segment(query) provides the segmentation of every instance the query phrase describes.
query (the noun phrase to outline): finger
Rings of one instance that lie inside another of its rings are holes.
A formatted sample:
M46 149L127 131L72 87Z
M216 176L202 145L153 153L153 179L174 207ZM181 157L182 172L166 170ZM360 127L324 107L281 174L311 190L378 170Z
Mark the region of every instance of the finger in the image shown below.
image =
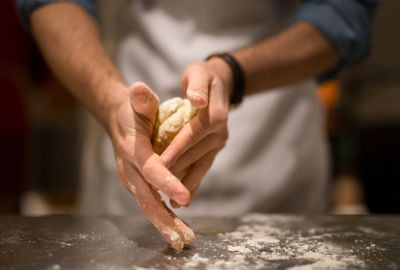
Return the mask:
M207 124L201 122L207 121L208 117L203 115L209 113L204 109L199 111L198 115L192 119L189 123L184 126L170 143L161 155L162 160L163 160L166 167L172 166L179 158L185 152L194 145L203 139L208 135Z
M209 102L209 106L199 111L198 115L189 122L189 124L185 125L162 154L161 156L167 167L172 166L180 157L184 153L191 148L206 136L212 132L215 131L221 132L221 126L225 129L229 110L229 103L226 92L224 91L222 83L216 79L212 81ZM211 150L211 148L207 146L207 151Z
M176 178L168 169L163 166L160 159L153 151L149 138L140 134L135 134L135 139L127 142L124 146L126 148L124 152L128 155L135 152L135 157L131 156L127 156L133 165L137 167L142 175L148 183L162 191L182 205L189 203L190 199L190 195L186 188ZM147 122L147 132L149 132L152 127L158 107L158 97L150 90L148 86L143 83L134 83L130 89L130 103L132 108L139 117L142 121ZM135 128L140 131L139 126Z
M140 175L139 172L126 163L124 163L122 175L123 174L125 179L129 179L127 185L134 188L135 192L134 193L138 203L142 212L158 230L166 241L176 250L179 251L187 244L193 244L196 239L192 230L175 216L165 205L161 199L159 194L148 184L144 180Z
M186 94L188 98L193 105L198 108L205 108L208 104L209 86L212 78L206 70L199 64L194 64L187 69L183 74L182 83L183 89L186 90Z
M154 124L159 104L159 100L155 93L145 84L141 82L137 82L132 85L129 90L129 98L131 106L135 113L141 116L147 121L153 125Z
M178 172L175 172L171 171L179 180L180 178L180 180L184 178L187 172L187 169L189 168L184 168L186 169ZM174 208L176 209L181 207L181 205L180 205L176 202L174 200L170 199L169 202L170 200L170 205Z
M117 156L116 160L117 164L117 171L118 177L121 181L126 189L134 195L135 195L136 191L135 187L131 184L128 181L124 167L124 162L121 158Z
M209 108L210 119L212 119L212 124L217 125L227 120L227 115L229 111L229 96L228 92L224 87L221 81L215 78L210 85Z
M176 172L180 172L184 170L208 153L211 149L222 148L224 145L228 136L226 130L226 134L219 134L215 133L211 134L206 137L182 154L176 162L171 166L170 171L176 176Z
M185 245L186 246L192 245L196 242L196 238L194 233L192 229L190 228L188 224L181 219L177 218L174 214L173 216L175 217L174 221L176 230L180 232L183 237ZM173 214L172 210L171 213Z
M128 160L131 160L132 165L138 168L139 171L145 180L154 187L162 191L170 198L182 205L187 205L190 201L190 194L184 186L163 164L160 156L153 152L150 141L146 138L138 136L140 137L136 137L136 141L130 148L129 145L125 147L134 149L135 157L128 157Z
M200 184L202 179L210 168L215 158L215 157L220 150L221 149L218 149L211 151L191 166L188 172L182 181L182 182L190 192L192 196L194 195Z
M182 181L185 186L187 187L190 192L192 197L194 196L198 189L202 179L210 168L217 154L222 148L208 152L204 157L203 157L191 166L188 172L186 172L185 176ZM171 206L176 209L181 206L173 200L170 201Z

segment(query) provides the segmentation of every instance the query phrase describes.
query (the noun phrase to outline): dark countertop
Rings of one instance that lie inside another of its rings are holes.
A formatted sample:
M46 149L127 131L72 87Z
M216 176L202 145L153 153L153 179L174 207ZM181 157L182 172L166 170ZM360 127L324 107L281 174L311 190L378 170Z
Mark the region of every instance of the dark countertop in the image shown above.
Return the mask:
M129 217L49 216L33 218L16 216L0 216L0 269L180 269L287 269L293 267L293 269L400 269L400 216L332 216L314 217L251 214L238 218L192 218L187 220L194 230L198 238L197 245L178 254L168 248L154 228L145 219Z

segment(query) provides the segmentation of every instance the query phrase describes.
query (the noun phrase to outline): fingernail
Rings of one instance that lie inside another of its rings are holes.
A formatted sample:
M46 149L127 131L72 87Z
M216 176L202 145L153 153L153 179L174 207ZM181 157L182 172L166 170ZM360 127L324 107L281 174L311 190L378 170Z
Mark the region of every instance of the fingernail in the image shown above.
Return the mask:
M179 194L174 196L174 201L178 203L178 204L182 206L187 205L190 201L189 197L187 195L183 194Z
M189 92L190 94L190 98L203 104L206 103L207 103L207 98L203 92L201 91L194 91L194 90Z

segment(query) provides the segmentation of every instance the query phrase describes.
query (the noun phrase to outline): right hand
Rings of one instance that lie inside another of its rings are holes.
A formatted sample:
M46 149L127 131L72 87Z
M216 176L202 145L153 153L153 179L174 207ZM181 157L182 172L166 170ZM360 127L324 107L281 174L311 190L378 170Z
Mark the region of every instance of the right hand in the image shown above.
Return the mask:
M128 99L120 105L116 114L116 123L110 124L115 127L111 132L116 158L119 177L127 190L131 192L136 198L142 212L160 232L168 243L175 249L179 251L184 247L185 243L192 243L196 240L193 231L173 214L165 205L157 191L158 190L162 191L171 199L182 205L187 205L190 201L190 193L185 187L164 165L159 155L155 154L152 148L151 139L152 132L159 103L158 99L154 92L150 90L148 86L143 83L135 83L130 87Z
M188 189L192 197L196 192L204 176L210 168L218 152L224 147L228 137L228 129L227 125L229 110L229 99L232 89L232 71L225 61L217 57L215 57L205 62L196 62L189 65L185 70L182 77L182 87L191 103L200 110L198 114L187 124L180 131L161 155L167 167L174 173L186 172L182 182ZM171 205L175 208L181 206L172 200Z

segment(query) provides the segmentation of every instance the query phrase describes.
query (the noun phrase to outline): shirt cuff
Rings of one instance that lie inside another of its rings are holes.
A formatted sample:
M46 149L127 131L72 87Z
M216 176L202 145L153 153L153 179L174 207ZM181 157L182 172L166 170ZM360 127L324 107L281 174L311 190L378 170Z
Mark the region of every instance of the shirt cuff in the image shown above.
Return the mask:
M30 22L29 18L31 13L37 8L41 6L53 3L60 2L68 2L75 3L81 6L90 14L97 19L98 19L95 1L87 0L72 0L68 1L50 0L16 0L16 8L18 13L22 20L23 24L26 29L30 30Z
M341 56L341 61L337 67L320 75L319 79L323 80L337 76L342 70L353 65L363 59L369 54L371 47L371 36L370 32L371 10L356 1L350 0L335 0L317 1L306 1L300 8L293 21L307 21L313 24L320 32L332 45L338 52Z

